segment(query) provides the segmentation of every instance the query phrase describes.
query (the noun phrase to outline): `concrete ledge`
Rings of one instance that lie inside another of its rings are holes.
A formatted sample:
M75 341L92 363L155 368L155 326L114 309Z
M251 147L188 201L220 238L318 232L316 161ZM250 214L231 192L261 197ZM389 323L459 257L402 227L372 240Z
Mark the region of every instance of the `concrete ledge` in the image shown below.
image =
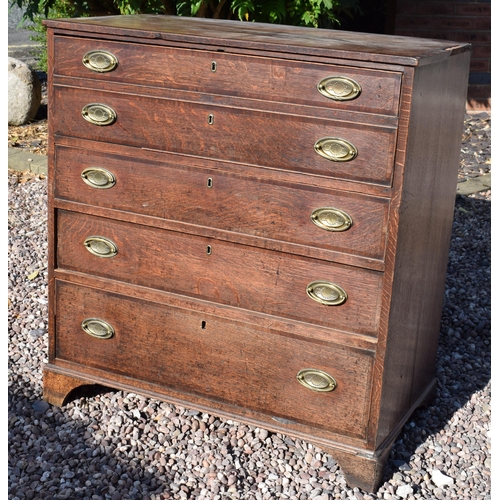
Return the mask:
M8 168L14 170L23 172L25 171L29 171L37 175L42 174L47 175L47 157L43 155L31 153L18 148L8 148Z
M491 172L477 177L468 179L464 182L458 183L457 188L457 195L461 195L465 196L490 189L491 189Z

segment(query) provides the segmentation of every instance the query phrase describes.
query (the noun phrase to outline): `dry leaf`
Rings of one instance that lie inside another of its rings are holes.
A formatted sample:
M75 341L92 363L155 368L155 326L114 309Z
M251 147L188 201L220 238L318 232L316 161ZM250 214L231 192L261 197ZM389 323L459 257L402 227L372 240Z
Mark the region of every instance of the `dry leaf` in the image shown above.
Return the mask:
M28 276L28 280L32 280L36 278L38 276L39 272L40 271L36 270L29 275Z

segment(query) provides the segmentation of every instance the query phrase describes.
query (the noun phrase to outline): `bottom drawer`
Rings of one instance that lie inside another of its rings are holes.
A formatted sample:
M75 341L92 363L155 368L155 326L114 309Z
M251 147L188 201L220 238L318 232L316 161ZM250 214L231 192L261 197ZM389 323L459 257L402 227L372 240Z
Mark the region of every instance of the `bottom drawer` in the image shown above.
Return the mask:
M365 436L373 359L370 352L359 352L334 344L322 345L287 337L285 332L274 332L220 317L120 295L61 281L56 281L56 311L55 346L56 358L107 371L163 386L182 393L186 400L192 394L260 412L269 415L360 438ZM324 372L334 379L337 387L327 392L319 392L302 385L297 378L298 372L305 369L320 370L304 377L315 388L332 389Z

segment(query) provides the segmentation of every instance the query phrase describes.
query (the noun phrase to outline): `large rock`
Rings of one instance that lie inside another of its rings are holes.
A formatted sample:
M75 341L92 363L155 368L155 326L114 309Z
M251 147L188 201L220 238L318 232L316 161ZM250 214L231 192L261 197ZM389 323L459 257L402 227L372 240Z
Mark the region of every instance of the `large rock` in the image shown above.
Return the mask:
M8 60L8 121L9 125L22 125L35 117L41 103L41 84L35 72L31 70L29 66L23 62L17 59L9 57Z

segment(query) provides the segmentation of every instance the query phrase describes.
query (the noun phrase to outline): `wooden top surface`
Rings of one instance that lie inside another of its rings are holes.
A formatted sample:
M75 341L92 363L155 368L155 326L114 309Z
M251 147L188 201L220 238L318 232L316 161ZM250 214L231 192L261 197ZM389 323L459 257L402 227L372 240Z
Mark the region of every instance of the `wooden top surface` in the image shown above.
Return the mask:
M221 47L230 47L263 50L271 52L284 52L307 56L317 56L415 66L438 61L465 50L470 50L470 45L456 42L387 35L373 34L260 23L194 18L160 15L120 15L71 19L45 20L44 24L50 28L92 33L125 36L151 43L158 40L192 43Z

